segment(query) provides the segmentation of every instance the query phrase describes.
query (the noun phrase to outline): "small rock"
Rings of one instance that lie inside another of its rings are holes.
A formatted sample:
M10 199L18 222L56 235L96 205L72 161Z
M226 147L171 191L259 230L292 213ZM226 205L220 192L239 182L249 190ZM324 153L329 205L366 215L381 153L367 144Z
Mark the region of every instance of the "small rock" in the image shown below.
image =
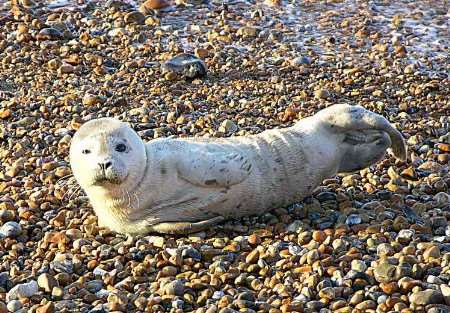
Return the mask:
M200 59L194 55L190 54L182 53L171 59L165 62L162 66L163 71L165 72L178 74L185 78L191 79L198 78L206 76L207 72L207 68L205 63Z
M7 293L6 298L8 302L12 300L23 298L28 298L38 293L39 289L38 288L38 283L34 280L27 283L19 284L15 286Z
M401 229L398 234L397 237L397 241L401 243L406 243L410 242L413 238L415 233L415 231L410 229Z
M443 207L449 204L450 204L450 194L449 194L445 192L438 192L433 198L433 199L436 203L436 206L441 207Z
M301 57L297 57L291 60L291 62L290 62L292 66L307 65L311 64L311 59L309 57L303 56L299 56Z
M441 151L446 152L450 152L450 144L440 143L435 146Z
M410 74L414 73L415 68L414 64L410 64L406 66L404 70L405 75L406 74Z
M15 312L21 309L23 306L21 302L22 301L16 300L12 300L8 302L7 307L8 311L11 312Z
M237 125L232 121L227 119L222 122L219 128L219 131L223 133L233 133L237 131L238 129Z
M251 234L248 238L248 240L249 244L253 245L257 245L261 243L261 237L256 234Z
M360 215L356 214L352 214L348 216L345 223L350 226L360 224L362 223L362 219Z
M0 227L0 238L3 237L9 237L14 238L18 236L22 233L22 229L20 225L16 222L12 221L9 221Z
M85 94L82 101L83 105L90 106L92 106L103 102L102 98L98 97L98 96L87 93L88 94Z
M354 259L351 263L351 269L357 272L365 272L367 268L367 266L364 261Z
M137 24L142 25L144 24L146 19L144 14L138 11L133 11L128 13L127 13L124 19L125 23L130 24Z
M244 26L240 28L239 28L237 32L238 37L239 36L246 37L256 37L257 35L257 29L254 27Z
M148 237L148 242L154 246L158 248L163 248L164 246L165 241L164 237L158 236L152 236Z
M37 282L39 287L49 293L52 291L55 286L58 286L58 283L56 279L51 275L47 273L42 273L38 278Z
M319 89L317 89L314 93L314 97L318 99L328 99L330 97L330 93L327 89L321 88Z
M441 292L444 298L445 303L448 305L450 305L450 286L449 286L446 284L441 284L440 287Z
M10 221L13 221L15 217L15 215L13 211L8 209L0 209L0 221L3 223Z
M440 255L440 250L438 246L431 246L424 251L423 256L425 260L435 259L440 258L441 254Z
M61 299L64 295L64 289L60 287L54 287L51 294L53 299L57 300Z
M41 41L48 40L59 40L63 38L63 34L58 30L54 28L43 28L43 29L39 31L40 32L36 35L36 39Z
M58 73L65 74L67 74L74 73L76 69L75 66L65 63L58 68Z
M295 220L295 221L288 225L287 230L289 232L291 232L296 233L300 228L302 224L302 222L298 220Z
M173 296L171 295L179 296L183 296L184 292L184 285L181 280L175 280L171 282L170 282L164 286L163 294Z
M36 313L54 313L55 311L55 306L53 302L49 301L49 302L41 306L36 309Z
M334 288L332 287L326 287L319 291L319 297L325 299L330 300L334 300L336 296L336 293Z
M396 267L395 266L385 262L380 264L374 268L374 276L376 281L386 283L393 281L396 269Z
M151 10L159 10L167 7L170 6L170 2L166 0L148 0L141 4L141 5L139 9L143 14L147 14L146 15L151 13Z
M161 276L166 277L175 276L177 274L178 270L175 266L166 266L160 271L161 275Z
M256 249L255 249L249 253L246 258L246 263L251 264L252 264L256 263L259 258L259 251Z
M393 255L395 251L391 245L387 243L383 243L379 245L378 244L377 250L377 254L380 256L388 256Z
M431 289L427 289L427 290L416 292L409 296L409 300L411 304L418 305L440 304L444 302L443 294L439 291Z
M207 57L208 57L209 53L210 52L206 49L200 48L196 48L194 52L195 55L200 58L203 59Z

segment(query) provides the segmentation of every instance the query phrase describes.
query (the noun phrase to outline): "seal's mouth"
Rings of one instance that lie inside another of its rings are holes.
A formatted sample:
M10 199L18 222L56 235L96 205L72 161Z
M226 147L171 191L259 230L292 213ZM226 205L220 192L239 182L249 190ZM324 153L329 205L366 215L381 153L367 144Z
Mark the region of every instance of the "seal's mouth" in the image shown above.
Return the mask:
M100 175L96 175L93 181L93 183L92 185L100 186L104 186L109 184L116 185L120 185L126 178L126 177L122 179L116 176L112 176L101 174Z

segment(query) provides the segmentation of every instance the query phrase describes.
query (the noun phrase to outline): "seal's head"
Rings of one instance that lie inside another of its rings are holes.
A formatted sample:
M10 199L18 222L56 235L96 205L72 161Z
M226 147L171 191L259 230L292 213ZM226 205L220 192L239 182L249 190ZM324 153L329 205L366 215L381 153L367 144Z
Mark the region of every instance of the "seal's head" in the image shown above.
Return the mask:
M70 148L70 162L72 169L74 175L81 187L85 190L93 189L106 191L113 194L122 190L131 188L141 180L147 160L145 145L141 139L136 133L128 124L112 118L100 118L88 122L82 125L74 136Z

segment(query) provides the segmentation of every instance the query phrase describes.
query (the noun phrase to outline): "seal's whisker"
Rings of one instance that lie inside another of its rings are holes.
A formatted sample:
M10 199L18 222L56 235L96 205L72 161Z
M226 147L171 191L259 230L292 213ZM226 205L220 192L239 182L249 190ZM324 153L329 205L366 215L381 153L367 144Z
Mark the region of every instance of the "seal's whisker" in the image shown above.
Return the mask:
M61 182L62 183L58 184L54 185L58 188L66 187L71 187L78 186L78 184L75 178L74 177L70 177L70 178L66 180Z
M80 191L81 187L77 187L75 190L70 196L68 200L69 202L73 199L71 198Z
M131 205L131 197L128 191L129 190L125 190L127 195L128 201L128 207L132 206Z
M77 185L76 182L70 181L64 181L64 182L58 185L55 186L60 188L63 187L73 187Z
M133 194L137 201L137 208L140 208L140 200L136 192L133 192Z
M68 188L64 193L62 197L62 199L65 199L66 195L72 191L74 189L72 188Z
M58 179L55 184L56 185L60 183L62 181L63 183L68 181L75 176L73 174L69 174L67 175L66 175Z

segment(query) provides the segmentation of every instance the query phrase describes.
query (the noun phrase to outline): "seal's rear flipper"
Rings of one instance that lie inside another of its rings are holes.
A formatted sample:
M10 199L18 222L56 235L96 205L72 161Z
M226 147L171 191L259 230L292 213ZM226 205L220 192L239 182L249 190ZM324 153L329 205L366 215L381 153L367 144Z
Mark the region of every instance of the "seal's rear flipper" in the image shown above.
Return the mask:
M344 134L344 143L355 146L351 149L349 157L357 157L359 152L371 153L369 149L374 148L373 153L373 160L377 160L378 151L384 149L391 148L395 157L403 161L407 160L407 148L402 134L395 128L390 123L387 119L380 115L365 109L359 105L337 104L320 111L316 114L317 118L321 120L329 129L333 134ZM361 156L365 159L369 160L369 156ZM389 137L389 141L385 138L385 134ZM357 147L362 144L364 147Z

